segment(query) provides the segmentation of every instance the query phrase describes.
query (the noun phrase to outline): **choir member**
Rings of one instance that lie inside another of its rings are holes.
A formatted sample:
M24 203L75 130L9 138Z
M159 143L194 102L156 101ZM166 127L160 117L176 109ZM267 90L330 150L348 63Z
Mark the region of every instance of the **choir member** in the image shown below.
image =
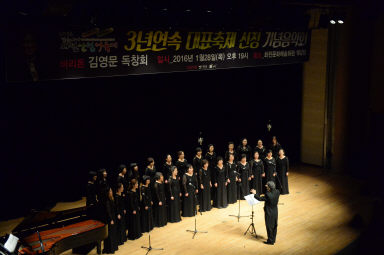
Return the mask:
M152 196L153 202L154 226L157 227L162 227L166 225L167 223L167 216L166 199L164 183L164 177L161 172L157 172L155 176L155 183L151 186L153 186Z
M235 155L233 154L229 154L228 162L226 162L226 169L228 176L229 181L227 186L227 190L228 196L227 194L228 200L228 204L232 204L237 202L237 189L238 173L236 167L236 163L234 162L235 158Z
M139 168L137 164L138 163L131 163L130 166L130 170L128 174L127 184L129 184L125 187L128 187L131 180L133 179L140 180L140 177Z
M116 223L116 210L114 198L113 193L111 188L110 187L107 194L107 198L105 202L106 216L106 223L108 226L108 235L107 239L104 240L104 246L103 253L112 254L117 250L118 250L118 239Z
M196 154L194 158L193 157L193 162L194 174L197 175L199 171L202 167L202 159L203 161L202 154L202 149L199 147L197 147L196 150Z
M129 191L127 193L127 211L129 223L128 224L128 239L130 240L134 240L140 238L142 235L141 229L140 208L140 202L137 195L138 183L139 182L135 179L131 179L129 187Z
M215 174L214 185L216 189L215 196L213 202L214 207L221 209L221 208L225 208L228 206L227 195L227 190L226 188L229 181L226 169L224 166L222 157L217 157L217 165L215 168Z
M153 213L152 206L153 208L152 195L150 185L150 177L145 175L144 174L142 182L143 184L141 187L141 198L142 196L141 204L141 208L140 212L141 218L141 228L142 232L148 232L153 229Z
M147 166L145 171L145 175L150 176L151 184L152 186L155 182L155 178L156 172L155 162L153 158L152 157L148 157L150 158L147 158Z
M240 175L239 181L241 182L241 187L239 197L239 199L243 200L244 198L244 196L248 195L250 191L249 185L250 179L251 181L250 168L249 164L247 161L247 157L244 153L243 155L242 153L240 162L238 164L237 168Z
M273 136L272 139L272 143L270 147L270 150L272 150L272 155L275 159L279 156L279 152L282 147L278 142L276 136Z
M195 175L192 173L194 173L193 166L189 164L188 167L188 171L183 175L182 184L184 193L183 204L182 216L185 217L190 217L194 216L195 211L197 202L195 194L199 193L198 192L197 185L197 179Z
M229 142L228 145L228 149L225 153L225 161L227 162L229 161L229 157L230 155L234 155L234 163L237 159L236 152L234 148L234 144L233 142Z
M125 223L126 216L125 201L125 197L123 197L124 191L124 186L123 184L119 182L116 186L117 187L116 192L114 199L115 199L116 211L117 216L116 223L117 232L118 244L121 245L127 240L126 229L126 221Z
M117 185L119 183L123 184L124 188L124 190L122 194L123 197L125 197L125 193L127 192L126 188L127 189L129 183L128 179L126 175L127 173L127 169L125 165L123 164L119 166L118 171L119 175L118 173L117 182L116 181Z
M188 168L187 166L188 164L187 160L185 158L184 152L182 151L178 151L177 156L178 154L178 159L175 163L176 168L177 166L179 179L181 179L183 175L187 172Z
M104 205L105 205L108 198L108 194L110 187L110 186L107 180L107 173L106 169L101 169L98 171L97 184L97 196L99 201Z
M259 157L260 159L264 159L266 156L267 149L263 146L263 144L262 140L259 139L257 143L257 145L254 150L255 153L257 151L259 153Z
M205 159L208 160L209 164L208 166L210 171L211 176L211 180L214 180L214 173L215 167L217 164L216 158L216 154L214 150L215 149L213 145L211 144L208 145L208 150L206 154L205 155ZM214 195L215 189L211 189L211 196L213 199Z
M254 153L254 159L250 161L250 166L253 178L252 177L251 184L251 189L255 189L257 193L258 194L262 194L262 189L263 191L262 184L262 177L265 176L264 169L264 165L262 160L260 159L259 152L256 150Z
M181 221L181 215L180 217L181 207L181 198L182 194L180 190L180 182L178 178L178 170L176 166L172 166L171 169L172 174L169 178L168 182L169 196L168 210L169 214L168 221L172 223L178 222Z
M216 160L216 154L214 150L214 146L211 144L209 145L208 146L208 150L206 154L205 155L205 159L208 160L210 171L211 169L211 174L213 174L213 171L217 163Z
M237 155L241 155L245 154L246 156L246 161L248 162L251 158L252 150L250 146L249 147L248 142L246 138L243 138L240 145L237 148L237 152L236 150ZM240 159L241 161L241 158Z
M289 194L288 182L289 168L289 162L288 157L285 156L285 153L283 149L279 149L279 156L276 160L276 168L277 176L276 176L279 180L278 179L277 187L282 195L287 194Z
M173 166L172 161L172 156L169 154L166 155L166 160L162 167L162 173L164 177L165 183L166 184L167 184L169 179L172 175L172 171L171 170Z
M97 196L97 190L96 185L97 177L97 173L93 171L89 171L89 179L87 184L86 193L86 199L87 213L88 217L92 218L93 219L97 219L97 201L98 203Z
M100 169L98 172L97 180L96 193L97 191L98 206L97 204L98 210L97 208L98 214L97 219L98 219L103 222L107 222L107 218L106 211L107 213L106 205L108 198L108 194L110 187L110 186L107 180L107 173L106 169Z
M202 159L202 167L199 171L199 184L200 190L199 194L200 200L200 208L199 208L201 212L210 211L212 207L211 204L211 187L212 187L210 170L208 166L209 165L208 160L204 159L203 161Z
M272 150L268 150L267 155L267 156L264 160L264 168L265 174L264 179L264 183L268 183L266 182L271 181L275 182L276 170L276 162L274 158L272 156ZM262 189L265 191L265 188Z

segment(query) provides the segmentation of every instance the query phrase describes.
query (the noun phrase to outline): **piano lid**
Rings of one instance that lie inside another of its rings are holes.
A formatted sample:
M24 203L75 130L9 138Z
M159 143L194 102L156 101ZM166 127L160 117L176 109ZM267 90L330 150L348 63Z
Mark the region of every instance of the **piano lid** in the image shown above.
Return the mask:
M18 225L13 229L12 233L17 234L30 230L34 229L38 229L52 224L64 222L70 220L81 217L86 215L86 207L78 207L80 208L75 208L67 210L61 211L34 211L29 215Z

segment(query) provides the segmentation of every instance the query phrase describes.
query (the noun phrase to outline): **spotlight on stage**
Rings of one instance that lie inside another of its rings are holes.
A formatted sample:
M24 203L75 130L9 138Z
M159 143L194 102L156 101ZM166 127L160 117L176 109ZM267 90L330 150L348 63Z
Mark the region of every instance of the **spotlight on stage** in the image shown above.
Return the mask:
M336 25L336 21L332 19L331 21L330 19L330 24L334 25L335 23Z

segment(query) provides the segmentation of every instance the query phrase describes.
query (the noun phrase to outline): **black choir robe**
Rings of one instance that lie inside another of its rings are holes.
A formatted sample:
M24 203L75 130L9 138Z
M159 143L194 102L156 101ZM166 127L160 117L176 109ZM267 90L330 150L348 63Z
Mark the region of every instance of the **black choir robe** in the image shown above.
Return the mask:
M250 177L250 167L248 162L244 165L239 162L237 166L238 171L236 172L239 172L241 181L240 185L240 190L239 199L244 200L244 196L250 194L250 187L248 178Z
M215 168L215 176L214 183L217 184L215 195L213 202L214 207L219 208L225 208L228 206L227 195L227 183L228 175L226 169L227 168L223 165L221 169L218 165Z
M270 147L270 148L272 151L272 157L274 157L275 159L280 155L278 154L280 149L282 149L282 146L278 143L276 143L276 145L271 144Z
M288 176L286 175L289 170L289 162L288 157L285 156L285 157L281 159L279 156L276 160L276 168L277 176L276 176L278 179L276 186L278 190L279 189L281 195L288 194L289 194L288 181Z
M88 181L87 187L86 190L86 200L87 212L87 216L91 219L98 219L97 202L97 192L96 185L94 182Z
M202 157L198 158L196 155L193 159L193 163L194 173L196 175L198 175L199 171L203 166L202 167L202 162L203 158Z
M153 201L154 226L157 227L162 227L166 225L167 223L167 214L166 199L164 183L160 183L156 181L153 185L152 197ZM163 205L159 205L159 202L163 203L161 204Z
M141 231L144 232L148 232L153 229L153 214L152 199L151 188L143 185L141 188L141 198L142 196L141 203L141 208L140 212L141 218Z
M204 170L202 167L199 171L199 190L200 188L199 195L199 200L200 198L199 205L200 203L199 209L201 212L210 211L212 207L211 202L211 178L210 169ZM203 185L203 189L202 190L201 185Z
M187 167L188 163L186 159L184 159L184 161L177 160L175 163L176 168L177 166L178 172L178 176L180 180L184 174L188 171Z
M235 150L234 149L231 153L228 149L225 153L225 157L224 158L225 162L228 162L229 161L229 157L230 155L234 155L234 161L235 163L238 159L238 156Z
M117 214L116 221L117 234L118 240L118 244L121 245L127 240L126 229L126 223L125 221L126 217L126 213L124 212L126 207L125 206L125 197L124 197L121 195L115 194L115 197L116 213ZM120 220L119 218L118 216L120 216Z
M225 164L228 177L228 178L230 181L227 186L227 192L228 204L232 204L237 202L237 188L236 177L238 176L237 172L237 168L235 163L234 162L232 163L228 162Z
M253 153L255 153L257 151L259 154L259 159L264 159L267 155L266 156L267 151L265 147L263 145L260 149L258 146L256 146Z
M251 181L251 188L256 190L257 194L262 194L263 192L263 180L262 175L264 172L264 165L262 160L260 159L257 161L254 159L250 161L251 172L254 177Z
M161 171L163 175L165 181L166 180L167 180L167 182L172 175L171 170L171 169L173 165L174 164L170 164L164 163L162 167L162 171Z
M139 200L137 196L137 191L133 191L129 190L127 194L127 200L128 204L127 207L128 221L129 219L128 228L128 239L133 240L140 238L142 236L141 227L140 208L140 204ZM133 214L135 210L136 214Z
M108 200L108 194L110 187L110 186L107 180L103 178L104 179L99 180L97 185L96 188L97 196L98 200L97 209L97 219L105 223L107 223L108 218L106 205Z
M246 155L247 163L252 157L252 148L248 145L247 144L244 148L242 145L239 145L236 150L236 153L238 157L239 162L241 159L242 154L245 154Z
M208 167L210 171L211 176L211 180L214 180L215 176L214 175L215 166L217 165L217 156L215 152L212 153L214 154L210 154L208 151L205 155L205 158L209 163ZM211 198L215 197L214 196L215 190L213 187L211 190Z
M184 194L183 197L183 205L182 216L185 217L190 217L194 216L195 211L197 202L195 192L197 188L198 183L195 175L189 176L187 173L183 175L182 181L182 185ZM185 195L188 193L188 196Z
M152 188L153 186L153 185L155 182L155 175L157 171L155 166L154 165L153 169L152 169L148 167L147 167L145 171L145 175L149 176L150 178L150 182L151 180L150 184Z
M108 198L105 202L104 208L106 209L106 223L108 226L108 235L107 239L104 240L104 246L103 253L111 254L118 250L118 239L116 219L116 210L115 201Z
M276 173L276 162L274 158L272 157L271 159L265 158L263 163L264 163L265 178L263 178L263 192L264 194L266 190L265 185L268 181L272 181L275 182L276 186L277 186L275 178L272 174Z
M264 207L265 217L265 223L268 237L267 241L271 243L275 243L276 239L277 230L278 216L278 209L277 205L279 200L280 193L279 190L275 189L268 192L266 192L265 196L261 197L257 195L256 193L255 198L260 201L265 201Z
M168 181L168 192L169 196L168 203L168 221L172 223L173 223L181 221L181 200L180 196L181 192L180 187L180 182L177 177L175 179L171 177L170 177ZM173 200L170 198L173 197Z

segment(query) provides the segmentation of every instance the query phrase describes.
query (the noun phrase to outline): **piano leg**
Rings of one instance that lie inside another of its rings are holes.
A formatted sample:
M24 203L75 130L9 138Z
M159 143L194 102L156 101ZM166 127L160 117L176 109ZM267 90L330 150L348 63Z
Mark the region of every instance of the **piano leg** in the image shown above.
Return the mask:
M101 254L101 241L98 241L97 244L97 254Z

